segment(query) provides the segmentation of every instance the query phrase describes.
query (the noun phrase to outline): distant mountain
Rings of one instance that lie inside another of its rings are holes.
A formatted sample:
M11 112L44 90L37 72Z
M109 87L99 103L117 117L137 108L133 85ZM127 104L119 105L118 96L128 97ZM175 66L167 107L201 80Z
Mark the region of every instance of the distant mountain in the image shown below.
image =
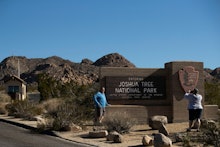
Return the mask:
M135 67L135 65L133 64L125 58L117 53L112 54L106 55L96 61L93 65L98 66L105 66L110 67L108 66L115 67Z
M215 77L215 78L220 79L220 68L217 68L213 70L210 74Z
M37 75L42 73L46 73L52 77L57 79L64 83L72 81L74 81L80 84L85 84L92 83L98 79L98 71L99 67L103 66L112 67L135 67L135 65L130 62L124 57L121 55L117 53L114 53L106 55L94 62L88 59L84 59L79 63L75 63L68 60L65 60L59 57L55 56L49 57L44 59L42 58L37 58L29 59L25 57L21 56L12 56L5 59L0 63L0 80L3 80L5 76L12 74L18 75L18 73L20 73L20 77L29 84L33 84L36 83L37 79Z
M55 56L50 57L46 58L35 58L29 59L25 57L21 56L12 56L5 59L0 63L0 81L3 81L4 77L9 76L7 75L13 74L18 75L20 72L20 77L29 84L37 84L37 75L42 73L46 73L52 77L64 83L74 81L80 84L85 84L92 83L98 80L98 75L99 67L105 66L106 67L134 67L136 66L121 55L117 53L113 53L104 56L94 62L88 59L84 59L79 63L75 63L68 60L65 60L59 57ZM209 82L216 81L220 81L220 67L213 70L205 68L203 73L204 75L204 79Z
M220 67L217 67L219 68L214 68L216 69L212 70L208 68L204 68L204 73L203 71L204 79L205 81L210 82L220 82Z

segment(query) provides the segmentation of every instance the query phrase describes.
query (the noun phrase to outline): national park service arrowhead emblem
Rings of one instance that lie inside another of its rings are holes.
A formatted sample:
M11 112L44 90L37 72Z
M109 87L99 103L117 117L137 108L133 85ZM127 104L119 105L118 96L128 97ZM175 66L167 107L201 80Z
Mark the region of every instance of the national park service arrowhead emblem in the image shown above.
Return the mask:
M195 68L191 66L187 66L183 68L184 69L179 70L179 80L184 91L187 92L190 90L194 89L195 88L196 88L199 76L199 71L195 71Z

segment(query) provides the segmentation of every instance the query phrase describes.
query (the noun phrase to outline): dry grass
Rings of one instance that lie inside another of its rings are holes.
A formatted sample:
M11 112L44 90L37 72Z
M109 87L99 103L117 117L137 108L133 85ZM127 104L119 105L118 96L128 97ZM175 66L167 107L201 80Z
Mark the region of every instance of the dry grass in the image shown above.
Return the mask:
M11 101L11 100L10 96L3 91L0 91L0 102L4 102L7 103Z
M6 114L7 112L5 108L5 107L11 100L10 96L3 91L0 91L0 114Z
M52 113L56 111L59 105L61 105L63 102L63 100L59 98L52 98L54 99L50 99L46 101L44 101L41 105L40 103L40 107L41 107L48 113Z

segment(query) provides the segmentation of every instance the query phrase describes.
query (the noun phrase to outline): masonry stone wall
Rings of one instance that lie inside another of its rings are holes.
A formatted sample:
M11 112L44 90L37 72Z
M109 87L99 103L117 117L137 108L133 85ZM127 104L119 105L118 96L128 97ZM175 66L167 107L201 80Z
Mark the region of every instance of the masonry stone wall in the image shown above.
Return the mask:
M180 122L186 120L188 120L187 101L183 99L183 96L185 92L181 86L180 84L178 72L185 67L186 67L190 66L195 68L195 70L199 72L198 81L196 85L194 86L199 89L199 93L203 96L203 102L204 100L204 86L203 67L203 63L201 62L188 62L184 61L186 62L170 62L165 64L165 67L169 73L167 78L169 79L168 82L169 80L168 86L169 84L169 96L171 97L172 101L173 120L173 122Z

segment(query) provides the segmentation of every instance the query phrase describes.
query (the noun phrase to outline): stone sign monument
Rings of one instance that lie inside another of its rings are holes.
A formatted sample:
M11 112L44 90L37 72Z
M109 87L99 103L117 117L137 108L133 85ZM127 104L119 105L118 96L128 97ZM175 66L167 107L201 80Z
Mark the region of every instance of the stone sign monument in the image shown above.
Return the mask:
M107 109L107 114L118 111L127 112L133 117L137 118L140 123L144 123L148 122L149 117L156 115L163 115L167 116L169 122L177 122L188 121L187 101L183 99L184 93L196 87L204 97L204 89L203 66L203 62L193 62L185 61L181 62L173 62L165 63L165 68L139 68L117 67L100 67L100 85L106 87L106 96L109 103L113 105Z

